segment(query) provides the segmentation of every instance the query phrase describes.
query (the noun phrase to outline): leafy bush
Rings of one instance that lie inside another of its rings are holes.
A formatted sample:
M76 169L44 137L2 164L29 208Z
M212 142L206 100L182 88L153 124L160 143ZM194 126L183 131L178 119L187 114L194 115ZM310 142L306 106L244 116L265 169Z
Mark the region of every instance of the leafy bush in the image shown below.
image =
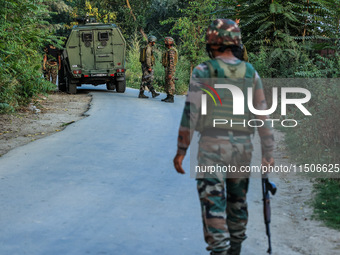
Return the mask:
M340 184L339 180L332 180L325 179L327 180L319 180L316 186L317 193L314 201L314 205L315 209L314 208L315 217L318 219L324 220L327 226L336 229L340 230Z
M42 53L42 48L47 41L49 36L49 32L44 21L45 17L48 13L45 6L42 3L28 0L22 1L15 0L11 1L0 1L1 5L6 7L0 10L0 14L4 21L0 25L0 104L0 112L6 112L13 111L21 105L27 104L33 96L39 93L47 92L53 88L52 84L43 80L41 71Z
M266 77L275 78L268 81L264 79L266 94L270 105L272 87L303 87L307 89L311 92L312 97L310 101L306 106L313 116L304 116L300 111L295 108L291 108L286 117L298 120L298 126L292 129L284 129L287 133L287 140L293 155L298 161L303 162L313 161L315 163L332 163L340 161L340 122L340 118L334 118L334 116L340 116L340 80L338 79L340 72L340 59L338 54L328 57L323 57L319 55L310 56L304 46L300 46L293 42L286 44L283 42L275 42L276 47L260 47L259 54L249 53L250 61L258 71L261 77ZM283 82L282 81L276 78L292 78ZM278 115L275 118L283 117Z
M292 151L300 162L304 162L308 161L312 163L334 163L340 161L340 119L334 116L340 116L340 79L313 79L308 88L312 94L312 98L308 105L308 108L312 114L312 116L303 116L300 114L295 114L294 117L299 120L299 126L293 130L295 131L288 132L288 139Z

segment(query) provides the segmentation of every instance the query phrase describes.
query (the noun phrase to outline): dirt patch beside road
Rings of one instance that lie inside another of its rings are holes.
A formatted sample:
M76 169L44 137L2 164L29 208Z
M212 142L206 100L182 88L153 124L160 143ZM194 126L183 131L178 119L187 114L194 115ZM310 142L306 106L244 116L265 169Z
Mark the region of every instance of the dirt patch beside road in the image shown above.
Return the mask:
M273 244L277 247L278 254L287 254L283 252L289 248L293 251L299 254L310 255L327 255L340 254L340 232L334 229L330 229L321 222L313 219L313 212L312 201L314 196L313 187L315 179L309 178L305 175L290 173L285 174L281 173L279 179L275 178L272 180L277 182L278 190L278 194L272 198L272 212L274 216L272 225L274 236ZM283 133L275 131L275 138L277 145L274 155L277 165L289 166L293 163L287 155L287 150Z
M71 95L63 93L54 93L47 96L41 96L36 99L27 107L22 109L17 113L9 115L0 115L0 157L15 147L24 145L32 141L42 138L51 134L63 130L68 125L85 117L84 113L88 110L91 100L91 96L85 93L81 94Z

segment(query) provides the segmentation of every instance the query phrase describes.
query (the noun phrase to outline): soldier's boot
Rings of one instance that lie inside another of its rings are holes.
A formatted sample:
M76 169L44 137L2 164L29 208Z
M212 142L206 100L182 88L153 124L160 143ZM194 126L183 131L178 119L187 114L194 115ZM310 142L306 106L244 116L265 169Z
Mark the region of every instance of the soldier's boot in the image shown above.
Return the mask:
M152 94L152 98L154 98L160 95L160 93L157 93L153 87L150 89L150 90Z
M230 255L240 255L241 253L241 243L239 243L231 242L231 246L230 249L229 249L227 254Z
M140 91L138 98L150 98L148 96L144 95L144 92L142 91Z
M174 96L173 95L169 95L169 98L164 100L164 102L170 103L174 103Z
M161 101L164 101L170 98L168 97L171 95L167 94L166 98L161 99Z

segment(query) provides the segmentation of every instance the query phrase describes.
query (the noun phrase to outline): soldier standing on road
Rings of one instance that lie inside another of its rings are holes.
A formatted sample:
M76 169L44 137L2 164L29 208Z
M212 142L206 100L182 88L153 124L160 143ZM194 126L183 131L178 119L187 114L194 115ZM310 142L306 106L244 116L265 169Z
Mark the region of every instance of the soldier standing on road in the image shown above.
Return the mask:
M161 100L165 102L174 103L175 85L174 77L175 73L175 68L177 63L178 57L178 53L174 46L174 39L171 37L166 37L165 40L166 51L163 53L162 58L162 65L164 66L165 70L165 90L167 94L167 97Z
M54 45L50 44L45 48L44 52L45 51L43 62L43 67L45 78L48 82L52 79L51 83L56 84L56 81L58 73L61 67L61 62L60 51Z
M144 95L145 85L149 90L152 94L153 99L154 98L160 95L160 94L156 92L152 84L154 77L154 72L153 67L155 64L155 59L153 50L153 46L155 45L157 38L154 36L149 36L148 39L148 43L146 47L142 48L141 47L140 56L140 61L142 65L142 72L143 72L141 85L140 88L140 92L138 98L148 98L148 96Z
M231 82L241 90L247 99L247 88L254 88L253 99L254 109L263 110L267 109L263 86L260 77L252 65L247 62L237 59L232 53L232 48L241 46L241 33L239 27L234 21L227 19L217 19L209 26L206 36L207 51L211 59L197 66L193 72L179 130L177 154L174 159L174 165L177 172L183 174L182 162L190 143L194 130L198 131L200 135L198 154L198 166L232 166L237 169L237 173L197 172L196 176L198 193L200 199L205 240L212 255L239 255L241 251L241 244L246 238L246 227L248 219L246 196L248 190L249 178L250 173L241 173L241 166L249 166L251 160L253 148L250 135L255 131L247 125L218 125L213 128L213 120L231 118L240 123L242 118L245 124L251 118L247 103L244 107L244 115L233 115L233 98L228 89L221 89L215 88L221 99L221 103L215 105L203 91L209 89L205 82L218 79L226 84ZM270 125L264 125L258 129L261 140L262 152L262 165L266 166L275 164L272 155L274 144L273 134ZM207 97L206 114L202 114L201 99ZM268 115L255 115L255 118L267 123ZM218 83L212 83L211 88Z

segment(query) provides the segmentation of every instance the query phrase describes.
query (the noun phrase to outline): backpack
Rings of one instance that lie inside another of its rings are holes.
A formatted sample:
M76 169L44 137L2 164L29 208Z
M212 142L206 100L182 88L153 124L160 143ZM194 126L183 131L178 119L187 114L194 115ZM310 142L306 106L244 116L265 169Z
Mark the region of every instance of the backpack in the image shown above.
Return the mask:
M146 48L148 47L143 47L141 48L140 49L140 57L139 61L142 63L144 63L146 60Z
M176 51L175 52L175 56L174 63L175 67L178 61L178 53L176 49L175 48L171 48L171 49L169 49L163 53L162 58L162 63L163 67L167 67L168 63L168 60L169 50L173 49L172 50Z

